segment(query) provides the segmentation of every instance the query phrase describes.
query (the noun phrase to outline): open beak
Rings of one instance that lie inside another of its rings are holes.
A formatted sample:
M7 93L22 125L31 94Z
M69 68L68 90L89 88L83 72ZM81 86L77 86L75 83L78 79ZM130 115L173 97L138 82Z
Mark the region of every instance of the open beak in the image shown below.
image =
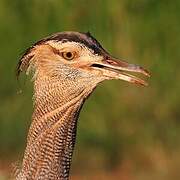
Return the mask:
M127 62L110 57L106 57L103 61L94 63L90 66L92 67L97 69L97 68L102 70L104 76L105 76L110 79L119 79L130 82L131 83L137 84L145 86L149 85L145 82L145 81L137 77L130 74L128 73L131 72L140 73L146 76L150 77L150 73L148 71L141 67L137 65L132 64L128 64Z

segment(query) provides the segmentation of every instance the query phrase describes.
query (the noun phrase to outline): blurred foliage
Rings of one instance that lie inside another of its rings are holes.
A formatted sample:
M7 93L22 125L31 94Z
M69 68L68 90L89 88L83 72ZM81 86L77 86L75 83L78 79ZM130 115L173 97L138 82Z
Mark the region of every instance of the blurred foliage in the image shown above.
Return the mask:
M155 179L159 180L180 179L179 171L180 163L180 113L179 109L180 105L180 73L179 69L180 49L180 0L171 1L167 0L94 0L88 1L80 0L76 1L68 0L0 0L0 37L1 41L0 46L1 57L0 66L0 98L1 102L0 107L0 172L9 169L11 162L21 160L25 146L27 132L30 122L32 110L32 85L29 80L17 81L15 75L15 67L23 51L33 43L42 38L55 32L68 30L75 31L90 31L102 44L113 55L127 59L129 62L139 64L149 69L152 75L149 81L149 86L146 88L137 87L126 82L116 81L106 82L100 85L85 104L80 116L79 123L77 140L71 173L74 175L73 179L102 179L147 180Z

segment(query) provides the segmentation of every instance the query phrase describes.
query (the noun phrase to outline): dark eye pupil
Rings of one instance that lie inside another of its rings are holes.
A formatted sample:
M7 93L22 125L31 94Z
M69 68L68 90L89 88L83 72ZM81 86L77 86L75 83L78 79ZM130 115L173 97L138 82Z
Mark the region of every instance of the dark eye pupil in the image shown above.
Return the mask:
M72 52L63 52L62 55L62 57L66 59L67 60L72 60L74 57L74 53Z
M66 55L67 58L71 58L72 57L72 53L71 52L67 52Z

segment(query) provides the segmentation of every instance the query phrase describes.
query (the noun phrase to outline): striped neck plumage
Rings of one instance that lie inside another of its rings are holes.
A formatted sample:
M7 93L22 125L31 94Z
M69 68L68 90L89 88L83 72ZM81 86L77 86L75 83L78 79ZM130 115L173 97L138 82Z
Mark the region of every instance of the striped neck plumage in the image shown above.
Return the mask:
M23 160L22 168L20 173L17 179L36 179L53 180L57 179L64 180L68 179L72 155L75 143L76 135L77 120L79 115L79 113L84 101L94 88L93 86L90 90L85 90L82 85L78 84L78 82L69 82L65 80L59 80L47 77L40 78L36 78L34 86L34 112L32 118L32 123L28 134L27 145Z

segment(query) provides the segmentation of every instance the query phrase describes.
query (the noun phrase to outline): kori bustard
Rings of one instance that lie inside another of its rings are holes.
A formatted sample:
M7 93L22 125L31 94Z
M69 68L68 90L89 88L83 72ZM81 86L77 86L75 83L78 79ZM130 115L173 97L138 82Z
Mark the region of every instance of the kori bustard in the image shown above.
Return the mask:
M27 144L23 160L21 170L15 179L22 180L65 180L69 179L69 173L76 136L77 122L78 116L84 102L93 91L98 84L104 80L119 79L127 81L131 83L142 85L147 85L145 81L128 73L131 72L143 73L145 76L149 76L148 71L137 65L129 64L126 62L112 57L90 33L68 32L60 32L45 38L39 41L29 48L22 57L18 64L17 71L17 75L24 71L27 73L32 71L34 86L34 111L32 117L32 123L30 127L27 139Z

